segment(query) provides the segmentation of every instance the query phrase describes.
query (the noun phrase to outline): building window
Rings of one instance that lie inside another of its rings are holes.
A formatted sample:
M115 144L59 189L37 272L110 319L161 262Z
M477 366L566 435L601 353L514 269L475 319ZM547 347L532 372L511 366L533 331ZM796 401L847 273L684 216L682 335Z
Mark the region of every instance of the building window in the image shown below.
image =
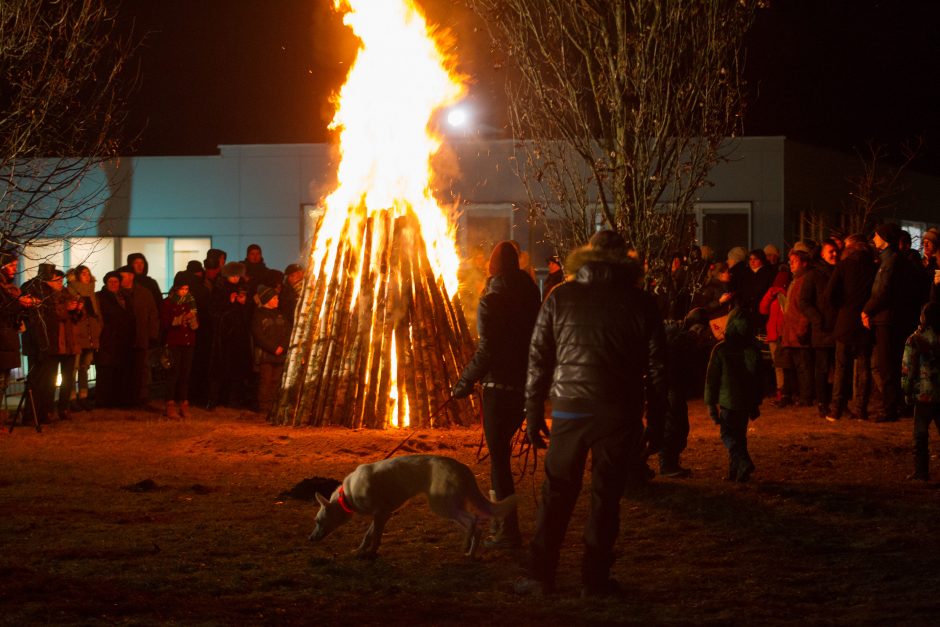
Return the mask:
M185 269L190 260L202 261L211 245L211 238L122 237L118 238L96 237L36 240L24 249L20 266L20 280L24 281L37 275L39 264L50 263L65 272L79 265L86 265L98 281L98 288L105 274L126 264L127 255L134 253L143 253L148 263L148 275L155 279L164 293L169 289L176 273Z

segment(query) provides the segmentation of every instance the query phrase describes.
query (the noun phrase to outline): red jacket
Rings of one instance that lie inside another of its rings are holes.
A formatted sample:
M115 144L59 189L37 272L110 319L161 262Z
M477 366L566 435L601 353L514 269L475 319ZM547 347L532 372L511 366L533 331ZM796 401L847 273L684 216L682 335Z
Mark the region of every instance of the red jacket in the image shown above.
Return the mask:
M183 318L195 309L195 300L190 297L180 302L174 302L176 298L172 296L164 300L161 306L161 324L165 332L166 344L170 346L194 346L196 337L195 330L198 325L195 317Z
M759 305L759 311L762 315L769 316L767 324L767 342L774 342L780 341L783 330L783 312L780 305L780 300L779 296L785 295L786 289L779 287L771 287L764 295Z

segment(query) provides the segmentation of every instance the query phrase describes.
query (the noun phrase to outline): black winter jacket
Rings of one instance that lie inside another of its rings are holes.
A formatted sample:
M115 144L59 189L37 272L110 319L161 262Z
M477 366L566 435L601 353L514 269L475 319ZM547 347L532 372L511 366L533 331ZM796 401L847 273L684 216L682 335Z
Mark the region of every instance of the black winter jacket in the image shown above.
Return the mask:
M478 303L477 324L479 339L477 349L468 365L463 369L460 379L467 387L477 381L497 383L517 388L521 393L525 386L530 340L541 302L538 288L526 271L518 270L513 272L494 276L489 279L485 294Z
M816 262L807 275L802 287L799 297L799 308L809 320L811 329L811 347L816 348L826 348L835 346L835 340L833 332L836 320L836 311L826 297L826 292L829 282L835 271L835 266L820 260Z
M531 341L526 396L526 412L528 416L541 416L546 397L551 397L553 410L591 414L597 412L621 414L628 421L641 420L649 389L649 403L664 406L666 395L664 326L662 318L651 295L636 287L637 267L625 259L610 259L588 249L586 262L575 271L575 280L557 286L542 305ZM662 425L648 424L648 430L661 433ZM569 259L568 267L573 270L574 264Z
M881 262L876 274L870 297L864 308L864 312L870 317L872 326L890 325L899 333L905 337L910 334L917 325L923 290L920 284L920 271L911 264L906 255L901 254L893 248L887 246L880 254Z
M863 244L849 250L837 264L826 290L825 298L831 308L837 312L833 333L834 340L853 345L863 344L870 340L869 333L862 325L860 316L863 308L871 295L876 269L871 251Z
M128 364L136 333L136 323L133 308L133 304L125 292L115 294L104 288L97 293L102 315L102 330L99 342L99 348L95 359L97 364L103 366L116 366ZM123 299L123 306L119 299Z

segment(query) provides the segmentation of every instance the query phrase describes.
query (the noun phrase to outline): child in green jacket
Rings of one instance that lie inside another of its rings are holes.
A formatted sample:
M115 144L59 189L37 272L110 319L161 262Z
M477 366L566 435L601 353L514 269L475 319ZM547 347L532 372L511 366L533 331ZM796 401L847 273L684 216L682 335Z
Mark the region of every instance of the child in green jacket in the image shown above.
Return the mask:
M706 383L704 400L710 416L720 427L720 436L729 453L729 481L746 482L755 469L747 449L747 429L749 421L759 418L762 396L760 371L761 352L755 340L747 312L736 307L729 315L724 340L713 349L706 373Z
M931 302L924 305L921 312L920 327L907 339L903 354L901 387L908 404L914 405L915 473L909 478L924 481L929 480L929 454L928 441L930 424L934 422L940 430L940 303Z

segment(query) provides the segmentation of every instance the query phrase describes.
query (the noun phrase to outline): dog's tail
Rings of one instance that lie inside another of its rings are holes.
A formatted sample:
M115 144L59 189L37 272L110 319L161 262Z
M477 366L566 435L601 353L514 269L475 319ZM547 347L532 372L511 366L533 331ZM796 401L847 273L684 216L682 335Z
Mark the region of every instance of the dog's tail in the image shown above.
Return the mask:
M480 493L479 497L472 500L475 507L481 515L487 518L493 518L502 519L516 508L518 495L513 494L501 500L494 502L487 499Z

